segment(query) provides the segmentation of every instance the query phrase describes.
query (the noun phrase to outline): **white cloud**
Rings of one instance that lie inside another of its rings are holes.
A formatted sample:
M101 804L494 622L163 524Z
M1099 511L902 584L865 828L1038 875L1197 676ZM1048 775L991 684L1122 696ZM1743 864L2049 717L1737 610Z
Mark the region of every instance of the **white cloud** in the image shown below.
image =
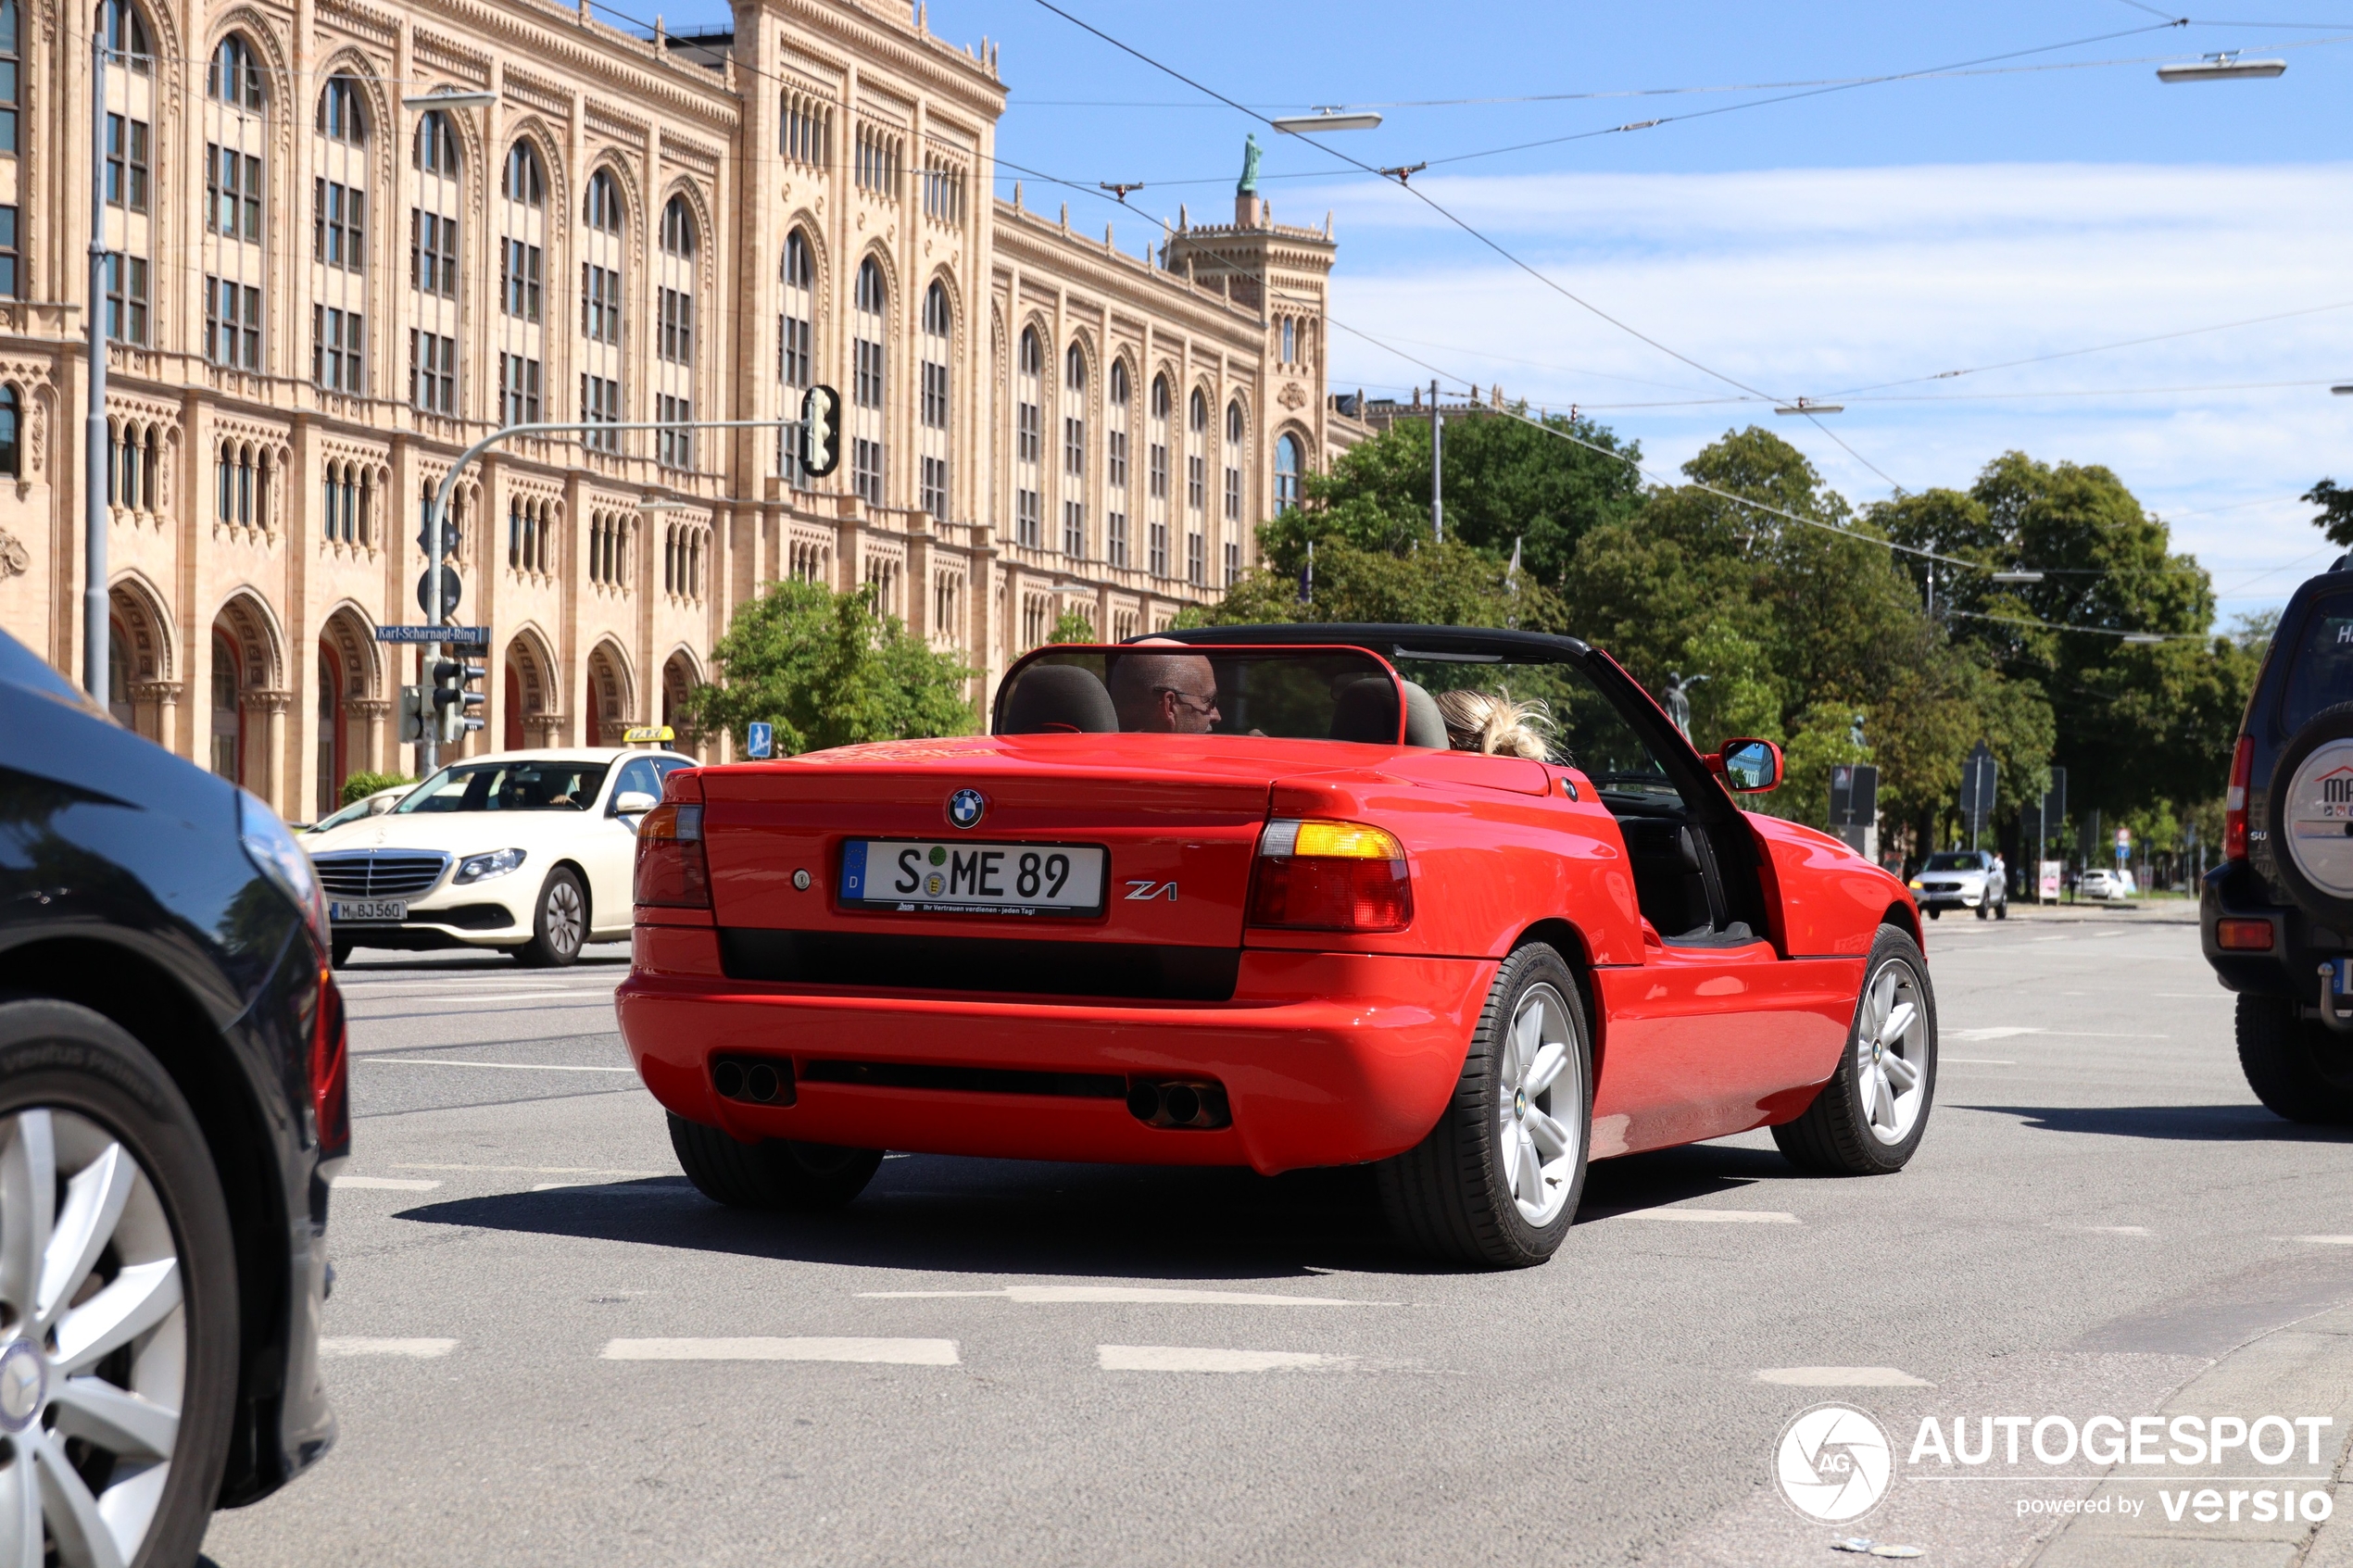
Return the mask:
M1726 375L1776 396L1839 395L1861 386L2352 300L2353 205L2344 200L2353 166L2170 167L2058 164L1453 180L1431 184L1431 194L1596 306ZM1846 396L1836 433L1907 488L1962 483L2005 448L2113 467L2154 510L2182 516L2175 534L2216 571L2221 588L2319 546L2296 494L2346 463L2353 400L2329 397L2325 383L2353 378L2353 307L2117 350ZM1761 406L1622 407L1739 394L1600 320L1444 225L1406 193L1355 185L1327 193L1341 209L1334 315L1455 374L1553 406L1578 403L1642 442L1657 466L1671 467L1728 426L1757 419L1791 436L1853 498L1884 494L1885 484L1807 422L1770 417ZM1404 385L1428 373L1338 332L1332 383ZM2301 569L2252 584L2250 604L2282 598ZM2166 392L2278 382L2294 386Z

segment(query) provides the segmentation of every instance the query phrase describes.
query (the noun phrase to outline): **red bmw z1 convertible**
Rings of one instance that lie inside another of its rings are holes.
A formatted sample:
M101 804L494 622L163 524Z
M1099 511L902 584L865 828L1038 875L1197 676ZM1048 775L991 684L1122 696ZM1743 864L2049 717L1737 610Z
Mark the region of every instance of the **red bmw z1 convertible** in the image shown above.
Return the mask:
M1092 1161L1245 1165L1261 1172L1376 1162L1391 1222L1411 1244L1478 1266L1529 1266L1555 1250L1578 1210L1587 1161L1766 1127L1801 1168L1863 1174L1900 1170L1922 1137L1935 1085L1936 1016L1915 906L1900 882L1818 831L1739 809L1733 794L1774 787L1781 758L1768 742L1737 739L1704 757L1613 659L1574 639L1521 633L1379 624L1201 629L1114 646L1049 646L1007 671L987 736L887 743L674 772L638 831L633 973L618 993L621 1029L688 1177L719 1203L779 1210L846 1203L873 1177L885 1150Z

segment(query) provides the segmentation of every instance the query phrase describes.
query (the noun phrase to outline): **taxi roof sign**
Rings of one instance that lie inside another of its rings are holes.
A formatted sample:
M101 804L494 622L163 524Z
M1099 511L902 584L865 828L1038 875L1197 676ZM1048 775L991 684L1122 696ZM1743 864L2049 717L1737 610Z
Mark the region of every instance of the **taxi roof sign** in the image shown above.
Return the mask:
M673 727L667 725L635 726L626 730L623 738L625 745L666 744L672 742L676 738Z

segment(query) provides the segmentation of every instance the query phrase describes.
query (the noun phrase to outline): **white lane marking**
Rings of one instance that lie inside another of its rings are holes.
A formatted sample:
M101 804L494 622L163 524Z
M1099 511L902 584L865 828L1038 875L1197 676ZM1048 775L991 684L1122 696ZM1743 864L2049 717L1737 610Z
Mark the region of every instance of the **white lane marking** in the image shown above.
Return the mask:
M421 1360L446 1357L456 1348L458 1341L453 1338L338 1337L321 1337L318 1344L321 1354L327 1357L384 1356Z
M2353 1236L2344 1235L2307 1235L2284 1239L2290 1239L2308 1244L2353 1247Z
M1941 1065L1996 1065L2007 1066L2018 1064L2016 1060L2006 1059L1986 1059L1957 1058L1940 1055L1939 1061Z
M1157 1304L1324 1307L1391 1306L1397 1303L1298 1296L1180 1288L1095 1286L1016 1286L986 1290L897 1291L859 1293L859 1298L897 1299L963 1298L999 1298L1029 1304Z
M397 994L382 996L372 995L351 997L350 1000L366 1002L415 1000L430 1002L446 1000L451 1003L537 999L551 997L594 995L584 990L569 989L496 993L437 993L422 997L409 997Z
M391 1162L394 1169L501 1173L624 1177L648 1177L663 1173L652 1171L598 1168L544 1167L456 1163Z
M564 1065L504 1063L434 1059L415 1059L355 1053L353 1060L368 1063L483 1069L508 1071L538 1071L635 1074L635 1067L573 1066Z
M1696 1223L1801 1223L1793 1213L1780 1211L1681 1208L1654 1208L1624 1211L1603 1218Z
M2052 1227L2082 1234L2102 1234L2130 1236L2145 1236L2153 1234L2147 1227L2135 1225L2099 1225L2079 1224L2052 1221Z
M603 1359L622 1361L761 1361L846 1362L882 1364L948 1366L959 1365L958 1342L948 1339L814 1336L793 1337L650 1338L613 1339L602 1350Z
M2027 1026L1994 1026L1957 1030L1944 1030L1941 1032L1942 1039L1955 1041L1982 1042L2046 1033L2042 1029Z
M1354 1365L1356 1358L1343 1355L1180 1347L1101 1345L1097 1348L1099 1370L1221 1374L1244 1374L1285 1370L1341 1370Z
M360 1175L339 1175L333 1179L332 1185L335 1190L348 1189L418 1192L433 1190L443 1185L439 1180L390 1178Z
M2162 999L2189 999L2234 1000L2233 994L2219 990L2212 992L2188 993L2147 993L2150 997Z
M2169 1035L2133 1032L2091 1032L2054 1030L2032 1026L1991 1026L1959 1030L1942 1031L1942 1038L1954 1041L1982 1042L2029 1035L2057 1038L2171 1039Z
M1805 1387L1923 1387L1934 1385L1891 1367L1792 1367L1759 1370L1755 1375L1760 1381L1776 1385Z

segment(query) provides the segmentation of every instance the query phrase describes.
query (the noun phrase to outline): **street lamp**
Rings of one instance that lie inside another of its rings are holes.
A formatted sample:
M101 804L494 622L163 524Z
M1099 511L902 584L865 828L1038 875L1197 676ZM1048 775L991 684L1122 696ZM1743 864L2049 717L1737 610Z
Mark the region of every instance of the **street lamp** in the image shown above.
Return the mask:
M1843 404L1816 402L1802 396L1788 405L1779 406L1774 410L1777 415L1817 415L1840 413L1843 411Z
M501 101L501 94L488 90L464 90L405 95L400 100L404 107L414 110L462 107L489 107Z
M2045 573L2039 570L2020 569L1993 572L1991 580L1995 583L2035 583L2045 580Z
M2170 84L2214 81L2277 78L2287 69L2287 61L2280 58L2242 59L2236 51L2212 54L2195 63L2161 66L2157 73L2160 82Z
M1291 134L1313 134L1327 132L1370 130L1379 128L1383 117L1374 112L1344 112L1340 106L1319 107L1312 115L1278 117L1269 122L1277 132Z
M2332 385L2331 391L2334 395L2353 395L2353 383Z

